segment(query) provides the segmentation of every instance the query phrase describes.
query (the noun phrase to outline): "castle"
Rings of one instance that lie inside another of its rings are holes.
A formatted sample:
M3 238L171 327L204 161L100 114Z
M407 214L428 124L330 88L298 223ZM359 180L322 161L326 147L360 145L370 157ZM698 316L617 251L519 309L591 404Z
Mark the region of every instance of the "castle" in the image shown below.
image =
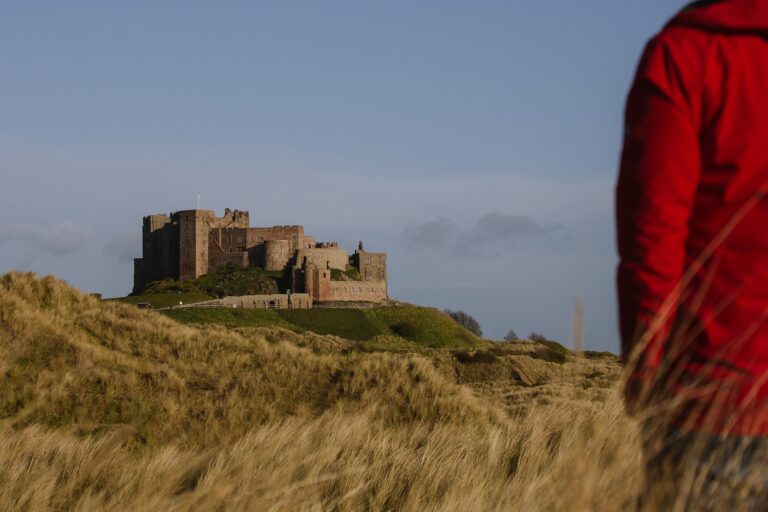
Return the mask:
M361 241L357 250L351 255L335 242L317 242L315 238L304 234L304 227L297 225L265 227L250 227L249 212L226 209L223 217L216 217L215 211L195 209L174 212L169 215L155 214L143 218L142 258L134 259L134 293L141 293L149 282L168 278L188 280L228 267L246 268L256 266L272 271L282 271L289 274L292 294L307 294L308 302L384 302L388 299L386 254L366 252Z

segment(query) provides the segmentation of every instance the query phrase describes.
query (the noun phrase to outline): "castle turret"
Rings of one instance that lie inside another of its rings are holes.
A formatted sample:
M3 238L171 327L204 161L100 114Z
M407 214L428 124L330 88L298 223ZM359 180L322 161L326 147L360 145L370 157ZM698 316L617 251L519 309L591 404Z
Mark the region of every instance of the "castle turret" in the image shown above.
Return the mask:
M264 268L269 271L276 271L283 270L288 264L293 254L291 250L291 240L269 240L264 243Z

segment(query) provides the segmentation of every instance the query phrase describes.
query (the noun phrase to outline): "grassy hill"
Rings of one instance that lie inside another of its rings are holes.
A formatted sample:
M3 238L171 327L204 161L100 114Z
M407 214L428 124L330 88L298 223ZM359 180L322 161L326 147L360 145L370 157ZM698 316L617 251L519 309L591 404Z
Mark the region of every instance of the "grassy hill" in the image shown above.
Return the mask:
M301 332L309 331L319 334L333 335L356 341L372 341L378 346L390 345L397 347L413 346L432 347L470 347L480 345L484 342L464 329L442 312L432 308L404 305L358 309L342 309L322 308L303 310L271 310L218 308L214 309L179 309L163 311L165 315L182 323L197 324L219 324L231 327L255 327L278 326Z
M424 348L414 343L403 353L364 351L381 333L364 342L310 332L327 320L278 314L283 326L250 322L233 328L219 323L183 324L158 313L84 295L54 278L12 273L0 277L0 482L0 510L309 510L618 510L635 503L640 460L635 431L612 390L620 370L612 356L585 358L566 351L559 360L547 346L529 342ZM368 311L355 324L378 334L397 327L405 335L435 340L448 326L416 309Z
M298 332L309 331L320 334L334 335L356 341L371 341L371 346L397 348L420 346L431 347L464 347L479 345L481 341L437 309L403 305L399 306L358 309L320 308L307 310L203 309L186 309L164 310L164 315L185 324L217 324L229 327L282 327ZM144 293L114 300L130 304L149 303L154 309L158 309L204 301L224 296L277 293L286 289L281 272L268 272L255 267L246 269L229 269L184 282L167 280L150 283Z

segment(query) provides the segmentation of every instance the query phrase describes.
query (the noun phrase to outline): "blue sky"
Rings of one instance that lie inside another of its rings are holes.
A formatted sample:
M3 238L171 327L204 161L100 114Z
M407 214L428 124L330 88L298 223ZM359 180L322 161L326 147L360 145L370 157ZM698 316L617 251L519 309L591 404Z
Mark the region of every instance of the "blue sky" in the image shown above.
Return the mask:
M2 2L0 13L0 272L15 268L56 275L85 290L120 296L131 290L132 257L138 255L141 216L194 207L197 193L203 193L202 206L221 213L225 207L249 209L253 225L302 224L320 239L337 240L351 248L362 237L370 249L390 252L390 295L403 300L467 311L479 320L487 335L499 338L511 327L523 335L535 330L567 343L575 296L585 294L587 348L617 350L612 205L624 99L643 45L683 3L654 0L640 3L609 1L409 1L143 2Z

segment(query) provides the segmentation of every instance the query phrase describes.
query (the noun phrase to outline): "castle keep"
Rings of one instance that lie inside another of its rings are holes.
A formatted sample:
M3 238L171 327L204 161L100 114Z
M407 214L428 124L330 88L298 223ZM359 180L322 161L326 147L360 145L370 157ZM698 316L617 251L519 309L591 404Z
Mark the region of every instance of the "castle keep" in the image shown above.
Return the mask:
M305 235L303 226L250 227L249 212L226 209L223 217L217 217L213 211L196 209L175 212L168 215L151 215L143 218L143 242L142 257L134 261L134 293L141 293L149 282L168 278L188 280L228 267L244 268L256 266L272 271L283 271L289 275L292 293L306 294L311 302L383 302L387 300L387 283L386 254L366 252L361 241L357 250L351 255L335 242L317 242L314 237Z

